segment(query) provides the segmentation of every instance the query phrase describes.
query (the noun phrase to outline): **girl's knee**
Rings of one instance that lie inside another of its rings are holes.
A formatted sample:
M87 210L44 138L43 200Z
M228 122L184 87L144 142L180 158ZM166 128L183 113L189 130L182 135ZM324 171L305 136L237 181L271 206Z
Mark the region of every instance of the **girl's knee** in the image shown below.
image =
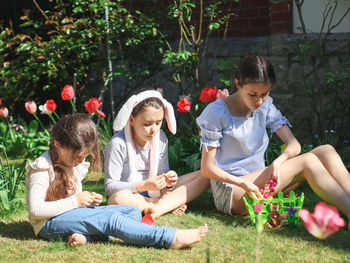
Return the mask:
M314 166L315 165L320 162L318 158L315 153L311 152L307 153L306 153L301 156L302 157L302 161L301 163L305 168L309 168Z
M115 193L108 199L108 204L111 205L122 205L127 204L127 202L130 198L130 194L133 194L129 191L127 190L123 190Z
M335 150L333 146L329 144L324 144L326 145L317 146L319 147L314 148L311 152L317 155L318 157L318 155L329 154L331 152L335 152Z

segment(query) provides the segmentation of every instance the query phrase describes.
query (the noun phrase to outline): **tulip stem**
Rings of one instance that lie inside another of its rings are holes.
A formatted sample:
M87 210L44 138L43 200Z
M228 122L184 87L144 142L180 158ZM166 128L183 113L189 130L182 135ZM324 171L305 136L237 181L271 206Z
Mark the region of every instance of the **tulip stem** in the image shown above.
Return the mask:
M60 117L55 111L53 112L55 116L57 119L58 120L60 120Z
M49 131L48 131L40 120L35 113L33 115L38 122L39 124L48 136L50 136L50 135Z
M56 121L53 117L52 114L52 113L51 114L47 114L51 120L55 125Z
M71 106L72 104L73 112L74 113L78 112L77 111L77 110L74 104L73 100L70 100Z
M199 126L198 123L197 123L195 118L192 112L190 110L189 112L191 117L197 129L198 133L201 131Z
M10 136L13 143L15 140L15 138L13 137L15 137L13 133L12 128L8 120L6 119L9 129Z

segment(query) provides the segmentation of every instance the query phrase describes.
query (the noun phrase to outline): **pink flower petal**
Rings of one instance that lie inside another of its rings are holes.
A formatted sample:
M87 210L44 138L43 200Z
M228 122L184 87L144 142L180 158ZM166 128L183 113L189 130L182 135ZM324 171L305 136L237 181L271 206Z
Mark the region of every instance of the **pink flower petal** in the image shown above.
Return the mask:
M324 239L335 232L339 230L339 228L345 226L345 221L340 217L338 212L336 208L332 206L328 206L325 202L319 202L315 207L314 213L312 214L305 209L300 209L299 214L300 218L304 221L306 228L311 234L320 239Z

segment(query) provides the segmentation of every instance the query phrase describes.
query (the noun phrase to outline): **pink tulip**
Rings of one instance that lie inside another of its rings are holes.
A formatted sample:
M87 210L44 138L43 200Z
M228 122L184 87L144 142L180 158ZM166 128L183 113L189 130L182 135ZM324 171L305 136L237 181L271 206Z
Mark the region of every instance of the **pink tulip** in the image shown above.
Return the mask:
M345 221L340 217L338 212L336 208L332 206L328 206L325 202L319 202L315 207L313 215L307 209L302 209L298 212L300 217L304 222L306 227L310 234L314 236L319 239L324 239L335 232L339 230L339 228L345 226Z
M224 99L229 96L229 93L227 89L222 89L224 90L218 90L216 94L216 99Z
M35 102L33 101L28 101L30 102L26 102L25 105L26 110L31 114L35 114L37 110L37 106Z
M0 107L0 116L4 117L4 118L8 117L8 113L9 113L7 108L6 107L2 107L1 109Z
M74 89L72 85L65 85L65 86L62 91L61 94L62 99L65 100L70 100L74 98Z

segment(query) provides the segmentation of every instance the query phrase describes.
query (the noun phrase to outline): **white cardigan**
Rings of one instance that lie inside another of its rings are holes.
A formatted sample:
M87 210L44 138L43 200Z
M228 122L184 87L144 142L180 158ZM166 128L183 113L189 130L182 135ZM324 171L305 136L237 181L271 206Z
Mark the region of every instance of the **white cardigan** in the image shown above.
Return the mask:
M46 222L51 218L78 207L78 203L75 195L82 191L82 186L81 182L87 173L90 163L84 162L73 168L73 172L75 176L75 184L76 194L69 197L55 201L45 201L47 191L51 182L53 181L55 176L52 163L49 152L46 152L33 162L26 165L26 186L27 190L26 197L29 215L29 221L33 228L36 236L38 234Z

